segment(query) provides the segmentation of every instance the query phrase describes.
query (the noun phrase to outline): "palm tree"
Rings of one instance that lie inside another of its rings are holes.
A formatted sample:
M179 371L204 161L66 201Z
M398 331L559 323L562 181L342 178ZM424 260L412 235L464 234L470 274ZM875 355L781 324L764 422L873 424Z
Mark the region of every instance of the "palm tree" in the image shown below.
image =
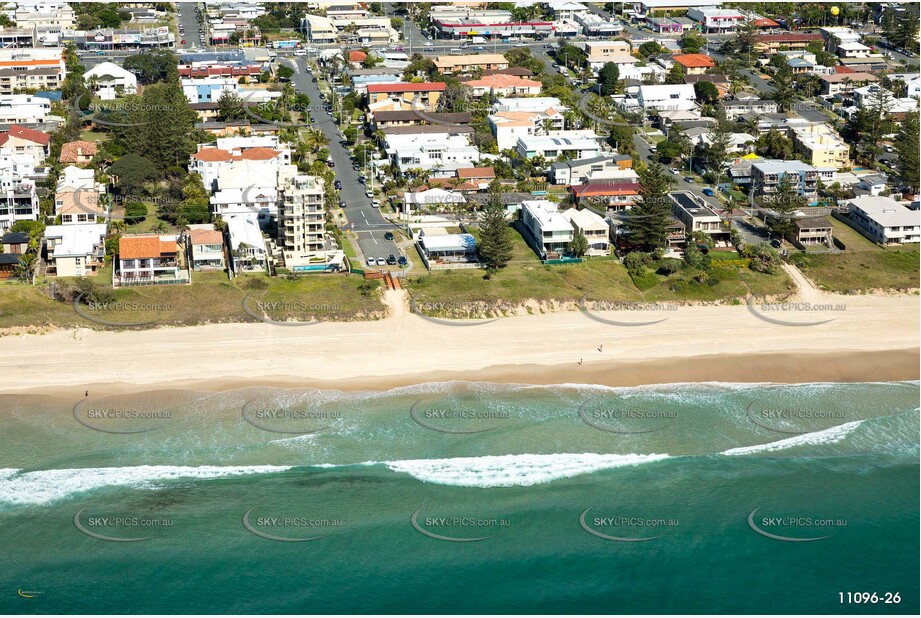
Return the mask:
M168 231L169 227L165 221L159 220L154 227L154 231L158 233L163 233Z
M34 283L35 271L37 260L37 255L34 253L28 252L21 255L19 261L14 268L14 276L21 281L28 283Z

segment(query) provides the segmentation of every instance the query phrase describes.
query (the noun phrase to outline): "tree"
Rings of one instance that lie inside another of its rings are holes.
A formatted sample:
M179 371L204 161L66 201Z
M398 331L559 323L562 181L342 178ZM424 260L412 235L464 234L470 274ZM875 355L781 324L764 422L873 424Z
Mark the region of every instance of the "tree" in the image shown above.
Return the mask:
M288 81L296 73L290 66L286 65L279 65L276 71L276 76L279 81Z
M651 55L661 53L663 50L662 46L657 42L653 41L648 41L645 43L641 44L637 50L638 56L643 59L647 58Z
M712 82L700 81L694 84L695 97L699 103L706 104L714 104L719 98L719 92L716 86Z
M37 262L37 254L30 252L20 255L18 263L14 267L14 277L21 281L28 283L34 282L36 264Z
M619 69L615 63L611 62L606 62L598 73L598 83L600 87L600 92L604 97L614 93L619 77Z
M891 5L884 8L882 24L883 33L889 43L897 48L908 48L917 49L917 38L919 30L919 7L915 2L897 5Z
M243 119L246 115L243 99L233 91L224 90L218 100L218 118L223 121Z
M919 179L919 129L919 115L917 111L908 114L901 124L899 130L895 148L899 156L901 175L901 179L914 193L918 193L920 184Z
M569 246L569 251L574 257L581 258L589 251L589 245L586 236L581 231L576 230L572 241Z
M783 238L795 229L793 214L804 206L805 199L801 194L792 174L783 174L778 183L774 194L764 196L764 203L773 213L767 217L766 223L771 230Z
M625 225L630 244L642 251L651 251L667 245L667 227L671 221L671 204L668 192L671 179L660 165L654 164L641 171L640 180L639 199L631 209Z
M684 53L698 53L706 46L706 38L692 31L685 34L678 42L681 48Z
M126 57L123 63L123 68L135 74L142 85L150 84L161 81L168 81L174 74L178 81L177 57L170 52L163 50L154 50Z
M665 77L665 84L675 85L680 84L684 84L685 71L679 63L675 62Z
M794 149L792 140L775 128L772 128L765 134L758 137L755 143L755 152L758 154L767 158L786 160L792 158Z
M491 192L484 205L479 227L480 231L479 250L480 257L489 270L495 270L506 266L513 256L513 236L506 217L506 209L497 192Z
M125 205L125 222L130 225L131 225L143 222L146 218L148 213L146 204L139 202L132 202Z
M785 112L789 110L795 98L792 68L786 62L778 68L773 77L774 88L770 96L771 99L776 102L780 111Z
M111 176L117 177L119 185L122 189L123 194L130 194L142 188L144 184L154 180L159 176L152 161L136 154L129 154L120 158L110 166L109 171Z

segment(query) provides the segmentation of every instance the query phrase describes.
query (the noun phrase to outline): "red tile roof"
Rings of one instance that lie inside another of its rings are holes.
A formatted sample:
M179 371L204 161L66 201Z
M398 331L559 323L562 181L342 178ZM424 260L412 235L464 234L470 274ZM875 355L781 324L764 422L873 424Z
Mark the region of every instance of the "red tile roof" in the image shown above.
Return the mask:
M638 195L640 187L639 183L626 182L615 184L597 184L574 185L570 187L575 196L581 198L585 197L604 196Z
M444 91L446 86L445 82L421 83L415 83L399 82L391 84L372 84L368 85L367 90L369 94L378 93L424 92L435 91Z
M199 245L207 244L212 245L221 245L223 242L223 237L222 233L216 230L200 229L193 229L189 234L192 244Z
M153 235L149 236L124 236L119 239L119 258L123 260L127 259L150 258L158 258L164 253L177 253L178 249L176 241L162 241L159 236Z
M715 61L710 57L704 54L694 53L696 54L681 54L673 56L673 60L679 64L687 68L705 68L715 66Z
M6 143L8 136L15 137L36 143L47 146L50 140L50 135L46 133L19 125L11 125L8 132L0 135L0 144Z
M96 144L92 142L81 140L64 143L62 146L59 158L60 163L77 163L81 157L92 157L97 154L98 148Z
M472 179L491 178L495 178L495 172L493 167L474 167L472 168L457 168L456 173L458 178Z
M348 52L348 58L349 62L363 62L367 57L367 53L359 50L355 50L357 51L352 51Z

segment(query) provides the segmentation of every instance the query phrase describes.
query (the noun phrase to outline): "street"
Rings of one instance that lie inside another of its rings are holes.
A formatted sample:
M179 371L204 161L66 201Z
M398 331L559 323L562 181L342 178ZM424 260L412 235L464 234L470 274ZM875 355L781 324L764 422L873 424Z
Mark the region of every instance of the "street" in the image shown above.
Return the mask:
M342 188L339 192L340 199L346 203L345 213L349 222L347 229L357 233L359 247L365 257L385 258L391 254L399 257L400 251L394 241L384 239L386 231L394 231L400 229L385 219L378 208L372 208L370 199L365 195L366 187L357 179L361 173L352 168L353 163L348 152L340 143L343 138L331 115L326 113L317 84L312 81L313 76L304 58L286 58L284 61L290 64L296 71L290 81L297 92L306 94L310 100L310 113L317 120L310 126L321 131L329 141L327 148L334 163L335 178L342 183ZM337 204L329 204L328 208L336 208Z

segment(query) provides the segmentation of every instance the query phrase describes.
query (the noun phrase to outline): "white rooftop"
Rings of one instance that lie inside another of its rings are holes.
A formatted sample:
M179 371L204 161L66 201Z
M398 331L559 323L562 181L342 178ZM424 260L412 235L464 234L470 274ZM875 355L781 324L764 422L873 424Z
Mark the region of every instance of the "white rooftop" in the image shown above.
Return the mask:
M245 213L243 214L237 214L227 215L225 219L227 223L231 246L232 250L236 250L242 242L260 251L265 252L266 248L264 240L258 224L256 215L253 213Z
M521 207L528 210L534 218L538 220L542 232L563 231L572 231L572 226L567 218L563 217L558 211L558 205L547 200L528 200L521 202Z
M910 209L889 197L877 196L860 196L846 201L852 206L860 209L871 219L884 228L899 227L921 227L921 211Z
M93 252L95 246L99 244L106 235L106 224L89 224L63 225L48 226L45 230L45 238L59 239L60 243L55 247L54 252L55 257L74 256L85 256Z

